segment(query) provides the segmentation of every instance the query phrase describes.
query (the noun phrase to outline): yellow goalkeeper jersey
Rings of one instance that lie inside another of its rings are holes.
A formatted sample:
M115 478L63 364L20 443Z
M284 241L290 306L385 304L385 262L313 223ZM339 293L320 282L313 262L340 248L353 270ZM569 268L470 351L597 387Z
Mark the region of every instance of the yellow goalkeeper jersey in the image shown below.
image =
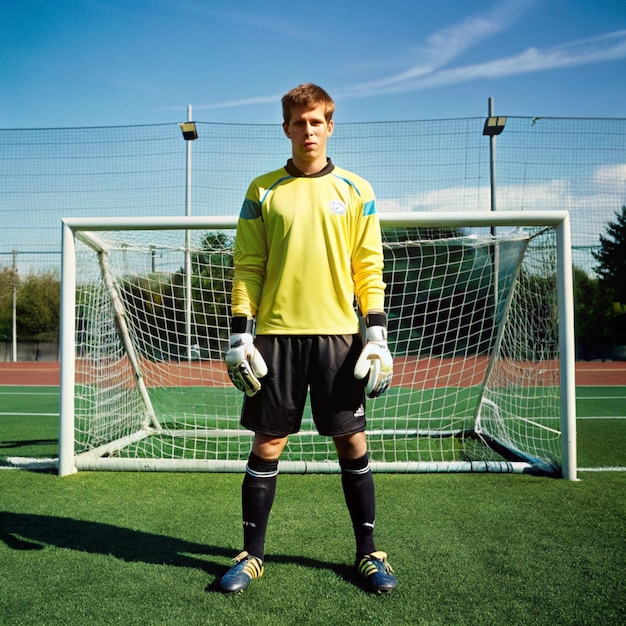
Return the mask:
M258 177L250 184L239 216L234 249L234 276L232 296L232 315L237 316L256 317L256 334L349 334L358 332L358 319L355 309L355 299L361 313L384 310L383 256L380 229L373 190L366 180L334 165L330 160L322 172L312 176L301 175L290 159L285 167Z

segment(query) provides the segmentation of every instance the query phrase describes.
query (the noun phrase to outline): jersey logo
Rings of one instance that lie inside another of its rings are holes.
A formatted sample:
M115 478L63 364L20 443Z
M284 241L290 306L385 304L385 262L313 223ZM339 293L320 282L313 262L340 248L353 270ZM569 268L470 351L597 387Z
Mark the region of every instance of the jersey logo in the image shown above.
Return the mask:
M345 215L346 211L346 206L342 201L338 200L330 201L329 206L330 212L335 215Z

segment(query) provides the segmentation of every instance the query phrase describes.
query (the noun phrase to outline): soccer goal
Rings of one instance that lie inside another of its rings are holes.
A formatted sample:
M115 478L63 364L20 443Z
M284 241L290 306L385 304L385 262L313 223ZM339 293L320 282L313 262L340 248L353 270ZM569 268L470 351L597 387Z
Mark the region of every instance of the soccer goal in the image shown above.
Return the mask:
M533 472L576 479L573 311L569 219L566 211L533 212L381 213L385 256L390 348L394 357L394 379L388 393L366 404L371 466L377 472ZM243 396L230 383L221 357L228 344L233 243L237 218L166 217L154 218L63 219L60 439L59 472L61 476L80 470L241 471L245 465L253 435L238 424ZM307 407L301 433L291 436L280 463L281 472L339 472L331 441L317 435Z

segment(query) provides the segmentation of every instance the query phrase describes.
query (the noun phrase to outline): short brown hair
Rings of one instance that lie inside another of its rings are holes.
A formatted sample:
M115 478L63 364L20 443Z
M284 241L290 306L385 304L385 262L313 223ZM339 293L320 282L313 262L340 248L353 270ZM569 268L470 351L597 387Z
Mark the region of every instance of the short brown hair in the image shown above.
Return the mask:
M335 109L334 101L324 89L312 83L306 83L292 89L283 96L282 100L283 120L288 125L290 120L292 109L299 106L305 106L309 108L314 108L320 104L324 106L324 114L327 122L331 120Z

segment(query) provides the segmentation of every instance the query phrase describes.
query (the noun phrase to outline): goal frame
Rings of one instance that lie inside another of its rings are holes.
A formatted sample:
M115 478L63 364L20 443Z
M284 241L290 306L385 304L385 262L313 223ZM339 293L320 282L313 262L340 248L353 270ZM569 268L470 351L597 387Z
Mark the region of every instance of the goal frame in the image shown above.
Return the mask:
M559 322L560 414L562 466L562 478L577 481L576 435L574 317L571 242L569 211L514 211L496 212L474 211L465 212L379 213L381 227L446 227L553 227L556 233L557 297ZM92 231L169 229L174 230L209 229L236 229L237 217L166 216L147 218L143 217L62 218L61 320L60 343L60 399L58 475L65 476L77 472L74 447L74 427L75 343L77 270L76 263L76 233L82 230ZM147 461L152 469L158 469L158 463Z

